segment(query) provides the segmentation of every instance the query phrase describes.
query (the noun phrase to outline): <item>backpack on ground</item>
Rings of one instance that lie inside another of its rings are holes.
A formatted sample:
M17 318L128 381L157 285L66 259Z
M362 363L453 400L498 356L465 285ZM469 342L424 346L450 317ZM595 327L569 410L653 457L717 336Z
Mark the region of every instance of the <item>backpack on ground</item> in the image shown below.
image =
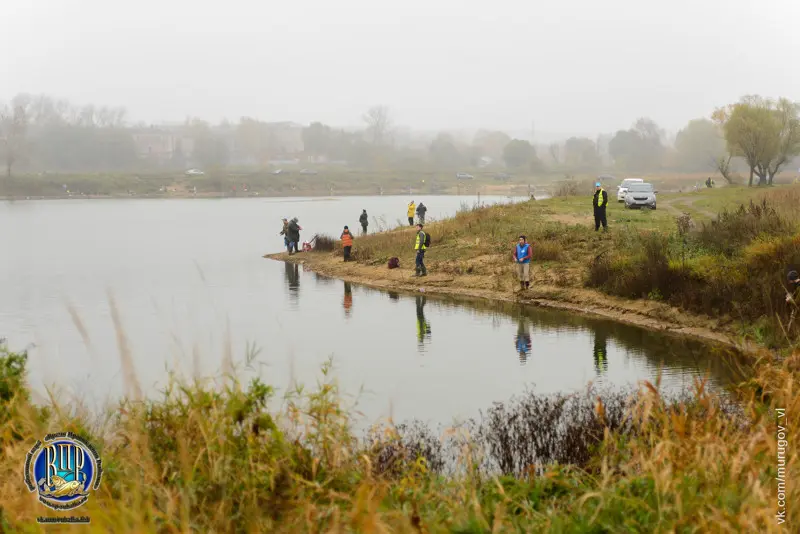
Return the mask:
M431 246L430 234L429 233L425 233L425 238L424 245L426 248Z
M399 258L395 257L391 257L393 258L390 258L387 265L389 269L399 268Z

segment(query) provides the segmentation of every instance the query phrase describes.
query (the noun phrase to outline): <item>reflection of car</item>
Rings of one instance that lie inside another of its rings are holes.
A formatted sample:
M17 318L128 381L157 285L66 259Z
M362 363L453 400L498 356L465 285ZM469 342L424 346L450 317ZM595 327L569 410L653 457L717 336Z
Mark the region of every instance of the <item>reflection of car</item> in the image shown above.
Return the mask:
M204 175L204 172L198 169L189 169L184 173L188 176L193 176Z
M472 179L475 177L467 173L460 172L456 174L457 179Z
M283 173L284 173L283 169L277 169L273 171L271 171L271 174L275 175L279 175Z
M319 173L315 170L311 169L302 169L300 172L301 175L315 175Z
M656 192L651 184L642 182L640 183L632 183L628 188L624 200L626 209L647 207L651 209L656 209Z
M623 202L630 185L636 183L644 183L643 179L637 178L627 178L622 181L622 183L618 186L617 197L618 202Z

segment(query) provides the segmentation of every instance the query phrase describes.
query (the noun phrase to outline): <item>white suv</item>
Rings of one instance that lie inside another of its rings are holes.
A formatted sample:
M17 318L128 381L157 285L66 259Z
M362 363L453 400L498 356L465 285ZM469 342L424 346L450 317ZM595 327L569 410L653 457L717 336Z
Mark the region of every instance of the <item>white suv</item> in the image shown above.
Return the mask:
M635 178L627 178L622 181L622 183L618 186L617 197L618 202L623 202L631 184L636 183L644 183L643 179Z

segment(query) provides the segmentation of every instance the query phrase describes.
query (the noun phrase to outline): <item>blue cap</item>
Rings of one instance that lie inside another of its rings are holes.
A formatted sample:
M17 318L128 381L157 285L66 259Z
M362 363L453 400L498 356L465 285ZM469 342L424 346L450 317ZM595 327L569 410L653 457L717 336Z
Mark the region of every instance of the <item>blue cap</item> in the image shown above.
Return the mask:
M600 182L596 182L596 187L600 187L601 185L601 183Z

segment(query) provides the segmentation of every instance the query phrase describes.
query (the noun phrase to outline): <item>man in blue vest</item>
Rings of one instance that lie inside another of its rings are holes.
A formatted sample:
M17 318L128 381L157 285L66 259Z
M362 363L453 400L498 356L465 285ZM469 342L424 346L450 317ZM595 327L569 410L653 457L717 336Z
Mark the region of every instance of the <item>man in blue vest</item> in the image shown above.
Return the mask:
M532 250L531 245L527 243L526 236L520 234L519 240L514 250L513 254L516 265L517 272L520 283L520 289L521 291L529 288L530 283L529 279L530 275L530 264L532 256Z
M600 182L595 182L596 190L593 197L593 205L595 224L595 231L598 231L601 223L605 232L607 230L606 207L608 203L608 196L606 191L602 187Z

